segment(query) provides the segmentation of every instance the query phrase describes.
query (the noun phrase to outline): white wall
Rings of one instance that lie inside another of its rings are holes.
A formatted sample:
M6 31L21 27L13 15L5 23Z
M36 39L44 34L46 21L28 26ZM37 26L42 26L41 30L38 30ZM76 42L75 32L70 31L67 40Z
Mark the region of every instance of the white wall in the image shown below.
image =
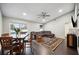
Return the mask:
M0 37L2 33L2 20L1 9L0 11Z
M73 13L69 13L69 14L63 16L57 19L55 20L57 21L52 21L48 23L44 26L44 30L48 30L55 34L56 36L61 38L65 38L65 23L71 23L71 15L73 15Z
M27 28L29 32L34 31L39 31L40 29L39 24L40 26L40 24L32 22L30 22L22 20L12 18L8 17L3 17L3 33L9 33L10 31L9 27L10 25L9 24L14 22L15 23L23 23L27 25Z

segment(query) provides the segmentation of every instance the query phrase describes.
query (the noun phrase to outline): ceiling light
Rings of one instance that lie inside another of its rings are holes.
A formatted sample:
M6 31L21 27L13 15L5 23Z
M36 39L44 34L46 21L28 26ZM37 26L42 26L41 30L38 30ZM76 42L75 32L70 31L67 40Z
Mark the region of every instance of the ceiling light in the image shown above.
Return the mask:
M23 14L24 16L27 15L24 11Z
M43 31L43 29L40 29L40 31Z
M45 22L47 20L43 19L42 21Z
M62 12L64 10L61 9L57 12Z

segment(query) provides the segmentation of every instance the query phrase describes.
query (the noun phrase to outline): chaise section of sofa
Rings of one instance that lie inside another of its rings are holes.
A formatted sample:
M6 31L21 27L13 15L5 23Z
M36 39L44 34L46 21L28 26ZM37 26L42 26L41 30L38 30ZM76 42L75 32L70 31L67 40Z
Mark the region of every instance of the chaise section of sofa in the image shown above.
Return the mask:
M34 55L51 55L55 54L54 51L63 41L63 39L59 38L45 38L43 39L47 41L43 42L40 43L35 40L32 40L32 51Z
M32 43L32 53L35 55L49 55L53 54L51 50L47 47L39 43L35 40L33 40Z

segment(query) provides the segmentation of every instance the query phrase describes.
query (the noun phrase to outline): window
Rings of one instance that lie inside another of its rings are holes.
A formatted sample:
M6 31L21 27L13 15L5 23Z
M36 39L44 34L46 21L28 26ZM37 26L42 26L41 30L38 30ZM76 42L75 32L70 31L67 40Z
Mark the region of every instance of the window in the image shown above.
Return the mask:
M25 37L28 33L27 27L26 24L18 23L11 23L10 26L10 33L12 37L16 37L16 32L14 31L14 27L17 28L19 28L21 30L20 35L20 37Z

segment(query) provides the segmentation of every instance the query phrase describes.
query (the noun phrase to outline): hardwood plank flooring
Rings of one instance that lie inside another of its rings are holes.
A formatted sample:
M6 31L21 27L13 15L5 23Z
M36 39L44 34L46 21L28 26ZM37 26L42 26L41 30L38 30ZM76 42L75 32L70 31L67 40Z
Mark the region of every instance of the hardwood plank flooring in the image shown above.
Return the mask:
M56 51L55 49L55 55L78 55L77 50L78 49L75 49L67 47L66 41L65 40L58 46L60 47L57 47Z

